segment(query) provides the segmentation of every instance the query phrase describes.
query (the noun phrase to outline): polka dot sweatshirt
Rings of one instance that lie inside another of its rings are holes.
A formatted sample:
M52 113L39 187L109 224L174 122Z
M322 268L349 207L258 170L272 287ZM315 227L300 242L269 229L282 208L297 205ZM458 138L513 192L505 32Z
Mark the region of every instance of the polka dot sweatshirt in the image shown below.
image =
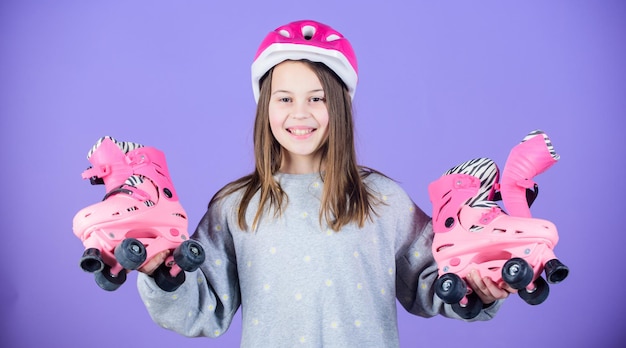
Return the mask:
M427 318L439 314L449 317L459 317L434 294L433 286L438 274L431 250L433 233L429 217L417 207L397 183L379 174L371 174L364 180L383 204L376 205L374 218L361 229L355 224L349 224L336 233L318 219L323 185L319 174L278 174L276 178L289 198L280 217L270 212L261 219L256 231L244 231L239 228L236 215L240 194L233 194L212 204L198 226L194 236L205 248L207 259L200 269L187 275L185 283L174 292L165 292L159 289L151 278L143 274L138 276L138 289L150 315L157 324L187 336L217 337L228 328L236 311L241 307L242 313L241 347L398 347L396 298L407 311ZM496 303L472 320L488 320L494 315L500 304ZM258 205L258 192L247 210L247 220L250 226Z

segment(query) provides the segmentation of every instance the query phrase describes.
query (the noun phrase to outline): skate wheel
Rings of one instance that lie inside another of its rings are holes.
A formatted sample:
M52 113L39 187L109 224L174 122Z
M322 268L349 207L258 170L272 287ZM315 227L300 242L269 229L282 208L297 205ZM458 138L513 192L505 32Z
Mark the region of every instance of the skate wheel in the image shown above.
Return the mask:
M176 263L179 267L185 271L191 272L196 270L205 260L205 255L203 247L196 241L192 240L186 240L173 251L173 256Z
M153 274L153 276L158 287L165 291L170 292L175 290L183 284L185 280L185 272L181 270L175 277L171 276L170 272L170 268L163 264L158 268L157 268Z
M147 255L145 247L141 242L136 239L132 238L127 238L122 241L114 250L115 257L119 264L124 268L130 270L134 270L138 268L143 264L145 260Z
M502 269L502 279L513 288L519 290L524 288L531 283L534 275L532 268L530 266L524 259L516 257L508 260L504 265Z
M80 260L80 267L85 271L90 273L101 272L105 265L103 259L102 261L100 250L94 248L90 248L85 250Z
M476 293L471 293L467 295L467 302L464 306L457 302L452 304L452 308L454 312L464 319L471 319L476 317L482 310L483 304L482 302Z
M569 268L563 264L557 259L552 259L547 262L544 266L545 273L548 283L555 284L560 282L564 280L568 276L569 272Z
M123 270L117 275L112 275L110 271L111 269L109 265L105 265L101 272L94 273L95 280L99 287L107 291L113 291L119 288L126 280L127 275L125 270Z
M435 291L438 297L442 299L446 303L450 304L457 303L466 295L467 291L467 286L463 280L457 275L453 273L447 273L439 277L435 283Z
M525 288L519 290L518 293L521 298L526 302L531 305L537 305L543 303L547 298L549 294L549 286L545 280L541 277L538 277L533 283L535 287L534 289L530 291Z

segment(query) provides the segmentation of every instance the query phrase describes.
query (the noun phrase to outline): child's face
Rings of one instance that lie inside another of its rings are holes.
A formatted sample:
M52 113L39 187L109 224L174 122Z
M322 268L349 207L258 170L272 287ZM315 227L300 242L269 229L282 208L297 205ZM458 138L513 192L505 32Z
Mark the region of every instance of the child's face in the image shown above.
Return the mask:
M277 140L285 150L282 171L296 173L318 171L320 155L317 151L327 136L329 119L323 87L316 74L305 63L294 61L285 61L274 68L272 78L271 93L269 105L269 119L271 131Z

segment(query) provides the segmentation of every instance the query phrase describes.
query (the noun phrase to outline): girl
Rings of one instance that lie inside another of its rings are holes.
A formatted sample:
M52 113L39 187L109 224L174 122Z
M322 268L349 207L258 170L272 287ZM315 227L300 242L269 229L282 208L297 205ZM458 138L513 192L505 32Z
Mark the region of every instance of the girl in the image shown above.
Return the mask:
M194 235L206 251L206 260L197 272L187 275L185 283L172 293L160 290L149 275L164 261L165 254L157 255L142 268L138 283L139 292L153 320L160 325L185 335L217 337L226 330L238 308L242 308L243 331L241 345L245 347L289 347L302 344L314 347L398 347L396 298L408 312L425 317L440 315L458 318L449 306L436 297L432 288L438 274L431 250L433 234L430 219L395 182L376 171L357 165L353 137L352 101L357 83L357 63L351 45L340 33L321 23L310 21L298 21L283 26L270 33L262 43L252 66L253 93L258 103L254 131L255 171L227 185L214 196ZM490 320L509 291L474 272L467 279L486 307L475 320Z

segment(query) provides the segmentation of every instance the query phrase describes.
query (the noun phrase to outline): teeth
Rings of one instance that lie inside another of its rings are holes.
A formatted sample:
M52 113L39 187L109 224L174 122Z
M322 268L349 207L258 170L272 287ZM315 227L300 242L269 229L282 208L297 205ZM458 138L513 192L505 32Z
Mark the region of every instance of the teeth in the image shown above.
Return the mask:
M300 136L301 135L305 135L310 133L314 130L312 129L289 129L290 133Z

